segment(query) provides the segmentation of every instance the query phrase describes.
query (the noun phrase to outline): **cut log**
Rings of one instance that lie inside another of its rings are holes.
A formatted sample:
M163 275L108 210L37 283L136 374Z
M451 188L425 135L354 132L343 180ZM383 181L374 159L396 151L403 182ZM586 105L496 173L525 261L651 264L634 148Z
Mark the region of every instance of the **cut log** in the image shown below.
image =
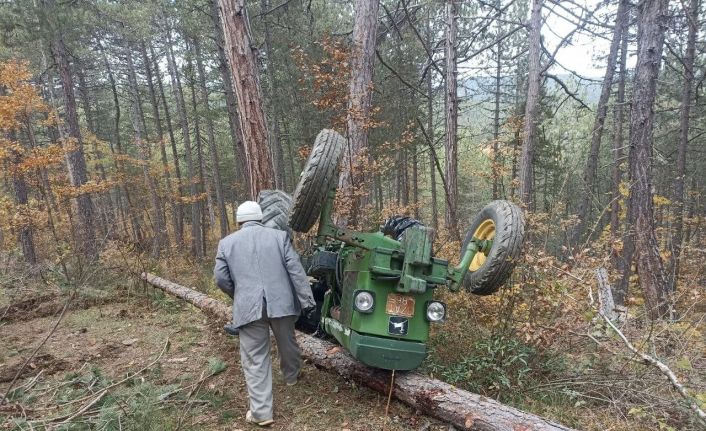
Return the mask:
M554 431L571 429L538 416L524 412L483 396L456 388L451 385L416 372L396 372L393 394L396 398L426 415L434 417L464 430L493 431ZM318 368L336 372L344 377L355 381L383 394L389 393L390 375L388 371L368 367L353 359L342 347L297 331L297 338L303 356L310 361ZM185 300L213 317L226 321L231 320L231 308L222 302L206 295L149 273L143 273L142 278L148 283L170 294Z

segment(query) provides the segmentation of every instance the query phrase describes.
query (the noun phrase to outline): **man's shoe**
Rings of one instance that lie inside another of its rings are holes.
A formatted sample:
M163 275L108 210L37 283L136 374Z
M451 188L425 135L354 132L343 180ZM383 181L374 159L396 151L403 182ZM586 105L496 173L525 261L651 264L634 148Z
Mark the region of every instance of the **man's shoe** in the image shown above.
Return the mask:
M262 427L269 426L275 423L273 419L259 420L254 418L250 410L248 410L246 414L245 421L249 423L252 423Z
M299 373L298 373L296 378L293 381L289 382L285 382L287 386L295 386L298 382L299 378L303 377L303 371L300 369Z

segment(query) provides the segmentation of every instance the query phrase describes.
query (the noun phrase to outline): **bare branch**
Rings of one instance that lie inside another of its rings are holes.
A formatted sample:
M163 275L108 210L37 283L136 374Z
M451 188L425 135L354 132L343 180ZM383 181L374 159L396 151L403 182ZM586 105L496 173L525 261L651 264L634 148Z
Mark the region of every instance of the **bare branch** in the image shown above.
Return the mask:
M586 109L591 110L574 92L572 92L562 80L556 76L552 74L545 73L544 76L551 79L557 83L564 91L567 95L576 101L580 104L582 108Z
M424 49L427 55L430 65L436 69L439 74L444 74L436 63L433 58L433 54L428 47L426 42L419 33L410 16L410 14L405 1L403 1L402 6L411 28ZM425 76L425 73L421 74Z
M376 50L375 52L378 59L382 65L386 68L406 86L420 95L425 98L428 99L430 96L420 90L416 87L406 81L398 72L385 62L381 55L379 50Z

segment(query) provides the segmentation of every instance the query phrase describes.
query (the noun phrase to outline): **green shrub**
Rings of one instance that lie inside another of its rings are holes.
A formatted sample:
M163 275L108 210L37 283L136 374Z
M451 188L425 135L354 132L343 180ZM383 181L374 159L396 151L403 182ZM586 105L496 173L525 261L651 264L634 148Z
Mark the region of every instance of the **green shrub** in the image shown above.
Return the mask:
M432 362L428 367L429 371L443 380L451 384L465 387L476 392L487 393L498 393L505 390L523 387L530 379L530 375L533 370L530 364L539 356L536 349L514 338L502 335L498 335L478 340L472 345L471 351L456 362L451 364L443 364Z

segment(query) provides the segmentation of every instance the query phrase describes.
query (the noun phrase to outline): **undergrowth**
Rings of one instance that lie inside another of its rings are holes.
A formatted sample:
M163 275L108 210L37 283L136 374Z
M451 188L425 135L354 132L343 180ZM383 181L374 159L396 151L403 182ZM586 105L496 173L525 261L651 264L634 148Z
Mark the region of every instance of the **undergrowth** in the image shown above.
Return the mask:
M29 420L16 417L12 419L12 428L23 429L120 430L124 429L143 430L155 430L175 429L202 413L221 407L228 399L227 395L206 390L200 391L202 381L174 383L164 382L159 363L149 369L124 381L119 378L108 378L104 370L92 365L83 367L80 371L69 372L58 382L39 386L30 391L17 390L12 392L10 401L28 406L35 406L40 396L47 411L41 419ZM212 377L222 372L228 367L221 359L210 358L203 376ZM77 414L77 406L90 405L88 409ZM41 394L52 393L48 399ZM0 413L0 423L5 419Z

